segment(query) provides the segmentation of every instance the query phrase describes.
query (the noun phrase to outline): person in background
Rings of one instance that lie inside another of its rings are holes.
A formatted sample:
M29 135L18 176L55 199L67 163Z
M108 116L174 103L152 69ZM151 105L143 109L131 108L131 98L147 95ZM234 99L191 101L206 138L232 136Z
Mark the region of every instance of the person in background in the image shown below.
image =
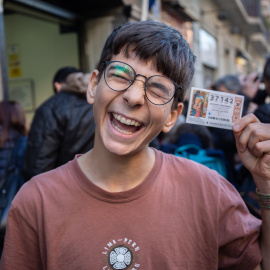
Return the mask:
M23 135L26 139L25 117L24 112L22 106L18 102L14 101L1 101L0 104L0 178L3 178L6 170L8 159L9 153L15 145L19 138ZM22 151L24 152L26 145L22 145ZM21 164L22 162L24 160L21 160Z
M234 94L238 94L241 92L242 88L242 86L238 77L234 75L230 74L229 74L227 75L226 75L217 80L215 84L214 85L214 90L216 90L222 92L230 93Z
M253 71L246 76L244 75L239 75L238 78L241 84L242 89L239 93L239 94L244 96L245 100L244 99L243 115L254 112L260 104L264 103L264 100L266 96L264 91L263 91L259 88L261 81L261 79L259 73L255 71Z
M73 159L76 154L85 153L93 147L95 126L93 116L92 106L87 103L86 98L86 94L87 86L90 74L84 74L79 70L73 67L63 67L56 72L53 81L53 86L55 94L41 105L36 111L29 133L27 148L23 168L23 174L26 180L36 175L53 169Z
M204 126L197 125L186 123L182 123L178 125L174 133L169 132L165 142L161 143L160 150L166 153L174 154L175 150L179 147L184 146L182 145L194 144L204 149L210 148L214 147L211 134L208 128Z
M263 102L263 103L258 106L258 107L254 112L255 115L261 122L266 123L270 123L270 103L267 103ZM264 83L265 89L264 87L264 92L266 96L266 97L270 97L270 57L269 55L266 59L266 60L263 72L263 77L262 79Z
M11 164L11 159L13 159L16 166L16 170L18 171L17 178L11 180L16 181L19 183L23 183L24 181L20 172L22 165L23 159L25 152L27 139L26 134L25 121L25 117L24 112L22 106L18 102L12 101L1 101L0 104L0 187L1 193L8 175ZM1 219L0 234L0 255L1 255L3 247L5 232L5 224L2 224L3 221ZM3 211L2 208L6 205L0 205L1 211ZM14 152L15 145L17 150Z

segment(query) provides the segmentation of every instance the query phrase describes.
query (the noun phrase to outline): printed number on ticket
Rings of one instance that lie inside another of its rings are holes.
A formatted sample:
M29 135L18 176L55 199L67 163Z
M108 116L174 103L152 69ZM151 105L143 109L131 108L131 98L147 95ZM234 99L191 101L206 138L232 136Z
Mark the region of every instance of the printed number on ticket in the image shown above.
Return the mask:
M222 92L203 89L192 87L191 91L190 96L187 115L186 122L189 123L208 126L227 129L232 129L233 124L239 119L241 118L242 114L244 98L243 96Z

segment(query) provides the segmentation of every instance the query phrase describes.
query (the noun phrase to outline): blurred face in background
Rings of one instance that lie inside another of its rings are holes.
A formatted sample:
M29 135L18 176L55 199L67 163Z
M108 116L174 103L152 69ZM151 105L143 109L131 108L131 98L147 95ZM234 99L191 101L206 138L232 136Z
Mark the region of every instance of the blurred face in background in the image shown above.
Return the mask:
M237 94L237 91L231 90L229 90L229 89L224 86L226 85L221 85L220 87L219 85L218 91L225 92L226 93Z

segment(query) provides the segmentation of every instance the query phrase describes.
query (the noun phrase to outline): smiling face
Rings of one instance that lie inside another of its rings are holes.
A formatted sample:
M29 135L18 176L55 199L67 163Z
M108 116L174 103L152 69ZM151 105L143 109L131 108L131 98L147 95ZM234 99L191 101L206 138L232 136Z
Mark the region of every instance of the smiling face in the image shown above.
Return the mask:
M139 75L134 83L125 91L114 91L109 88L104 79L103 75L98 82L98 72L97 70L92 73L89 85L87 95L89 103L94 104L94 113L96 125L95 144L95 148L101 147L112 153L119 155L125 155L132 154L138 151L145 149L148 145L161 131L168 132L173 126L182 110L182 103L179 103L177 110L171 110L173 100L164 105L155 105L149 102L145 96L144 87L145 78ZM141 61L135 57L126 57L121 53L112 57L111 61L122 61L132 66L136 72L147 77L155 75L162 75L151 65L151 61L146 63Z

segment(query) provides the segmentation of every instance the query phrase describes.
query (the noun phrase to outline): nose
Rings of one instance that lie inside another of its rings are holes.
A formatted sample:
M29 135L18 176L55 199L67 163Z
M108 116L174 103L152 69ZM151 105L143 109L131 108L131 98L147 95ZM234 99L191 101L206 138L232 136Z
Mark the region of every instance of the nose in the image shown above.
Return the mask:
M130 107L140 106L144 104L146 100L144 86L145 88L145 83L146 77L143 75L137 74L135 79L131 86L126 90L124 91L123 96L123 97L127 103ZM140 76L139 78L137 77Z

